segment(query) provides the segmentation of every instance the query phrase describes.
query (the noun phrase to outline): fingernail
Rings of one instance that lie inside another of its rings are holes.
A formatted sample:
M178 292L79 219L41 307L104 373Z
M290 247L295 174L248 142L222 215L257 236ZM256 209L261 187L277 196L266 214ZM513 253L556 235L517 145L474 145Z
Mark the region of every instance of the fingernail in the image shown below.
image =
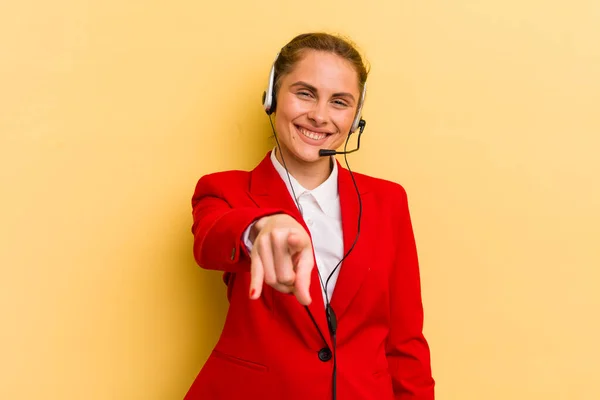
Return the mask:
M256 291L256 289L252 288L254 289L251 289L250 294L251 299L254 295Z

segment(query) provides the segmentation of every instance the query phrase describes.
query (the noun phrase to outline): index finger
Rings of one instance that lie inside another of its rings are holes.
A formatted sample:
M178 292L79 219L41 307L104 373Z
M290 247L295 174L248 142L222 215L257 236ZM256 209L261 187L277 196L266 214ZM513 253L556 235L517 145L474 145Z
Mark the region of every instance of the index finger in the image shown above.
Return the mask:
M272 241L273 255L273 259L277 282L285 285L292 286L295 280L295 272L294 270L290 252L288 246L288 232L282 231L273 231L270 235Z
M294 283L294 293L299 302L303 305L309 305L312 301L310 294L311 273L314 266L314 262L312 250L310 246L307 246L299 253L296 259L295 272L296 270L296 279Z

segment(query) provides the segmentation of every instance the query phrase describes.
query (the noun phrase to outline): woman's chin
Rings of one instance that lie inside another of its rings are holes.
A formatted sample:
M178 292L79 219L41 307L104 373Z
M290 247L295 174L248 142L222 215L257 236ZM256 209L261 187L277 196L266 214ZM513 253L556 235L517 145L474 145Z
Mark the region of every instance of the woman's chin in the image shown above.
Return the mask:
M326 157L319 156L319 150L327 148L328 147L314 146L307 145L297 150L296 154L298 158L307 163L315 163L321 161Z

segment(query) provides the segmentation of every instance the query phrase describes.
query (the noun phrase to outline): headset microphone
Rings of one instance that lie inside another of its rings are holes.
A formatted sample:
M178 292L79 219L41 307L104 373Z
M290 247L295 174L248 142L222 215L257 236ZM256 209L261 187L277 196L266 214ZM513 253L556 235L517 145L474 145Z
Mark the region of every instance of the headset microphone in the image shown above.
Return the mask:
M355 149L347 151L339 151L328 149L320 149L319 152L319 156L323 157L324 156L330 156L338 154L350 154L355 152L359 150L360 146L360 139L363 132L366 124L365 120L361 119L359 123L358 122L358 127L359 131L357 141L357 146Z

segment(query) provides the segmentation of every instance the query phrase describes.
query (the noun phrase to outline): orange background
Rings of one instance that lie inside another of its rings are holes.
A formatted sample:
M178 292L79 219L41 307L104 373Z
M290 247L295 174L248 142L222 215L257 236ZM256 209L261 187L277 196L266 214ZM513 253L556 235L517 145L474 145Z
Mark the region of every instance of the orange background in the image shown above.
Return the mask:
M600 398L600 291L600 112L600 3L596 1L457 1L293 2L239 1L201 2L185 0L144 2L53 0L0 3L0 319L0 399L181 399L218 338L226 310L225 292L219 274L200 270L193 262L190 199L196 180L204 173L225 169L252 168L272 145L268 121L259 104L270 66L278 48L297 33L318 29L349 34L373 64L364 116L368 122L360 152L350 157L352 169L403 183L408 191L422 267L426 324L439 400L590 400Z

